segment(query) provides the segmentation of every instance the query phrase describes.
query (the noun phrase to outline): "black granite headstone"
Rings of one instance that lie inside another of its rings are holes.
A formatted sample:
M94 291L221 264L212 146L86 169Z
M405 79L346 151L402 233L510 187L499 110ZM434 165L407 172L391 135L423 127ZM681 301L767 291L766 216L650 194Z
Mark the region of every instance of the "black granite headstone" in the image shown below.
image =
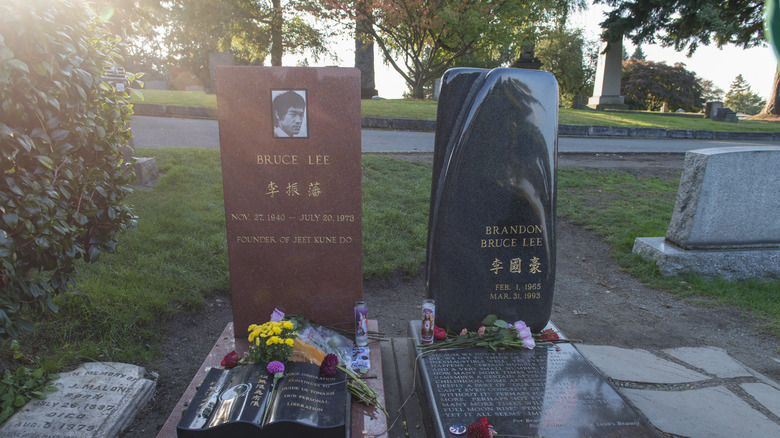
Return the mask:
M241 366L231 370L215 369L210 370L177 427L177 437L182 438L210 438L252 436L259 437L293 436L303 438L342 438L346 436L351 411L347 388L346 374L339 369L334 377L319 377L320 366L294 362L286 364L285 376L273 384L274 376L267 373L265 364Z
M437 302L437 325L458 331L462 328L476 329L485 315L494 314L507 321L523 320L537 333L547 324L551 310L555 273L555 218L558 88L554 76L546 72L504 68L495 70L453 69L444 74L439 103L434 158L428 244L427 294Z
M424 356L420 361L420 374L435 432L438 437L452 436L448 431L451 426L468 425L485 417L501 436L592 437L638 438L658 436L648 421L625 401L600 373L570 344L559 344L555 347L493 352L486 349L463 349L437 352ZM413 321L411 331L419 333L419 321Z
M728 108L718 108L716 114L713 118L713 120L718 121L736 123L738 120L736 112Z

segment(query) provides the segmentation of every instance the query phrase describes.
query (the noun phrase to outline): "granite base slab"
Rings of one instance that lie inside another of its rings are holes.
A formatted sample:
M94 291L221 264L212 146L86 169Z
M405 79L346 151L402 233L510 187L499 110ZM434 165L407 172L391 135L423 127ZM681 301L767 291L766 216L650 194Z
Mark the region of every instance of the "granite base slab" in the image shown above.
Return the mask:
M467 426L483 417L487 418L499 435L520 436L549 436L558 438L592 436L629 437L658 437L657 432L645 417L631 406L591 364L570 344L563 343L551 348L538 347L532 350L492 351L485 349L460 349L430 353L417 358L423 392L427 399L428 417L432 419L434 433L438 438L451 437L450 427ZM419 344L420 321L412 321L409 326L415 347Z
M706 277L715 278L722 278L727 281L736 281L754 278L759 279L780 278L780 248L726 249L698 250L687 250L670 243L663 237L642 237L636 239L632 252L640 255L646 260L655 260L663 276L673 276L689 274L699 274Z

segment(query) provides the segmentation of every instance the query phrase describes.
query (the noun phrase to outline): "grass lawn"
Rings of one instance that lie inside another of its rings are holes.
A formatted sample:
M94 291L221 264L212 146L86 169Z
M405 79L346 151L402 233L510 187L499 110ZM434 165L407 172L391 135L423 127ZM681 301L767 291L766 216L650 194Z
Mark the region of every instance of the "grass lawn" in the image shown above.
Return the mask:
M736 123L715 122L709 119L684 117L641 111L627 113L623 112L577 110L566 108L559 108L559 123L571 125L590 125L700 130L756 132L780 132L780 123L773 122L743 120ZM395 118L410 118L436 120L437 102L431 101L396 99L385 99L381 100L361 100L361 112L363 116ZM144 103L216 107L216 95L193 91L149 90L144 90ZM141 101L133 95L131 99L134 103Z
M38 332L21 336L19 344L39 357L46 369L61 369L85 360L144 362L160 354L156 342L168 316L183 310L199 308L206 294L230 288L219 151L203 149L141 149L138 155L156 157L162 175L153 189L137 189L128 199L139 218L137 228L121 236L118 251L113 254L103 254L97 263L79 265L78 285L69 293L56 299L60 313L33 315ZM635 236L664 236L672 212L678 183L677 179L641 178L617 171L562 169L559 174L559 214L574 222L581 223L604 236L613 249L613 256L619 264L646 283L690 299L701 297L751 312L766 320L768 330L780 335L780 282L729 282L705 280L698 277L668 279L661 277L654 263L646 262L630 253ZM364 276L383 276L397 269L413 272L424 262L430 190L431 164L405 161L382 156L363 156L363 226ZM9 348L2 344L0 360L11 364Z

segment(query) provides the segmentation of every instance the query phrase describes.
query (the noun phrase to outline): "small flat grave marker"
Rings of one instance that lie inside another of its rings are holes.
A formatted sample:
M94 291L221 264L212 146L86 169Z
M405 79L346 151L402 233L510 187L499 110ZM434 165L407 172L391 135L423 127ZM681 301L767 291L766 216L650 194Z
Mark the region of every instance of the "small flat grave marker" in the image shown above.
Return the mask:
M0 429L0 436L23 438L108 438L116 436L128 425L132 422L138 411L143 408L150 398L155 388L156 382L145 377L144 368L129 364L117 363L101 363L96 362L83 364L76 370L60 374L60 378L52 383L60 390L48 394L45 400L34 400L29 402L4 423Z

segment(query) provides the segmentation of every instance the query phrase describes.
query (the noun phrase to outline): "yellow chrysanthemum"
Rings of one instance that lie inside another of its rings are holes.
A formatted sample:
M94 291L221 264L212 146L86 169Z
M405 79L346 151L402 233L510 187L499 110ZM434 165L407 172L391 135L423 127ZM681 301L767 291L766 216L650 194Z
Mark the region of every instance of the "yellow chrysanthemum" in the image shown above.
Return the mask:
M294 342L294 340L292 339L286 339L285 342L285 344L291 347L293 346Z
M273 333L276 334L281 334L282 330L282 328L277 326L273 328Z
M284 329L288 329L288 330L293 328L293 326L292 322L288 321L284 321L283 326Z

